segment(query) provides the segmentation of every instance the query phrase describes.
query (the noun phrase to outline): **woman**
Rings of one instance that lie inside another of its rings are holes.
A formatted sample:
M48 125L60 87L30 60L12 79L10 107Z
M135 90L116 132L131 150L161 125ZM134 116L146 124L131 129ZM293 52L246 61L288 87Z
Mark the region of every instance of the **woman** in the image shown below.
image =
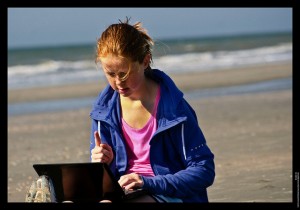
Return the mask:
M100 162L108 164L113 172L115 177L119 179L119 184L125 189L142 188L150 192L132 202L208 202L207 189L213 182L215 177L214 156L207 144L204 136L198 124L196 113L183 97L183 93L178 89L170 77L160 70L151 68L153 41L139 22L133 25L129 24L128 18L123 22L110 25L102 34L97 43L97 49L96 60L97 64L102 66L103 71L109 84L97 97L90 115L92 121L90 145L92 162Z

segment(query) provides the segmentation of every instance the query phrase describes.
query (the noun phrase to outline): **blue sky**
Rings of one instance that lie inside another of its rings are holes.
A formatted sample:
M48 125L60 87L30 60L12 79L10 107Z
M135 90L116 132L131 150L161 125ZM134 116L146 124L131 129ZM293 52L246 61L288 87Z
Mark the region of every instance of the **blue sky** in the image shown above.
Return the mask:
M157 39L174 38L214 36L235 34L258 33L284 31L292 31L292 8L257 8L252 8L8 8L8 48L21 47L44 46L92 43L100 36L102 32L109 25L125 19L126 16L131 17L132 23L140 20L149 33L152 38Z

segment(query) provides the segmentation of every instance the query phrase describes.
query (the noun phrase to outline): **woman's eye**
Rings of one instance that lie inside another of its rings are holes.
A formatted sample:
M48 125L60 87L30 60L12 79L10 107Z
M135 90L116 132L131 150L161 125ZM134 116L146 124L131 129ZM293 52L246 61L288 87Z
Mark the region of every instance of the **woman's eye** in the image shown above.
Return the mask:
M109 73L107 74L111 77L115 77L115 73Z
M120 79L121 78L125 77L126 73L122 72L121 71L118 75Z
M111 72L106 72L106 73L109 77L114 78L118 77L118 79L122 80L127 77L128 77L128 72L117 72L119 73Z

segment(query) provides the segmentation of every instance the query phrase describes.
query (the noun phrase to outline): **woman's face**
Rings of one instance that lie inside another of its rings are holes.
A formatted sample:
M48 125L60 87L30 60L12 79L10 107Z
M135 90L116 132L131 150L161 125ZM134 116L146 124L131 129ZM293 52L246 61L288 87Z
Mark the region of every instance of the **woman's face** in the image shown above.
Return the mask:
M147 55L145 58L143 63L141 64L138 62L130 62L126 59L118 57L113 55L106 56L108 57L101 58L101 62L103 70L108 81L111 87L115 90L119 92L119 94L125 97L129 97L129 96L133 97L138 93L139 89L145 80L144 71L148 66L150 62L147 62ZM129 72L127 79L123 80L122 78Z

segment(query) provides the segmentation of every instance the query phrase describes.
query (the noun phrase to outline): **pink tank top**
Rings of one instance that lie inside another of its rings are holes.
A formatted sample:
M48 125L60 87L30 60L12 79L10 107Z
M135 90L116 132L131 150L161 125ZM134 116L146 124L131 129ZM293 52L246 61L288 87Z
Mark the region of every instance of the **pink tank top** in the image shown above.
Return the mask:
M122 117L122 130L125 138L126 144L126 148L128 159L128 165L127 169L126 174L134 172L146 176L154 176L150 163L150 147L149 143L153 135L157 129L157 122L156 118L157 108L160 97L160 87L158 90L156 97L154 106L150 118L144 127L140 129L131 128Z

